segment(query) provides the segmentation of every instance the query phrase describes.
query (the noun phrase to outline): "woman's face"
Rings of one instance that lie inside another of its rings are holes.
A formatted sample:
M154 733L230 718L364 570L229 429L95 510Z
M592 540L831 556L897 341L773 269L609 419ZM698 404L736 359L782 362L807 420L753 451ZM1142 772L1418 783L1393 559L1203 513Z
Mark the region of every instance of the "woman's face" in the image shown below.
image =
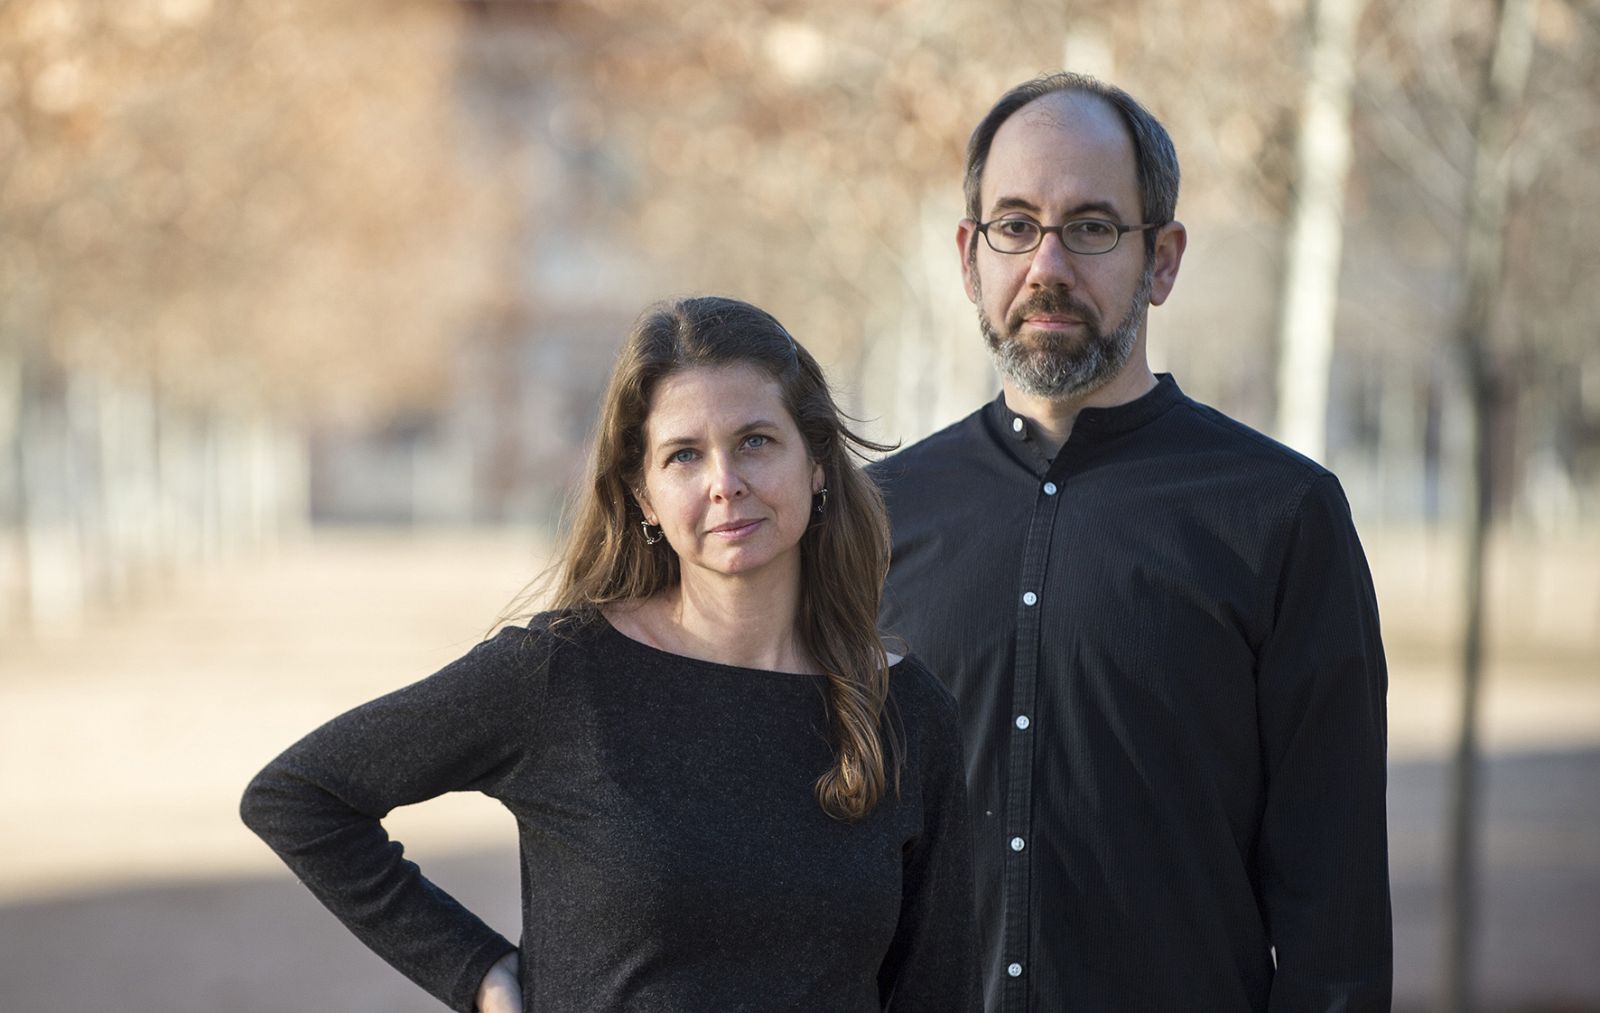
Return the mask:
M719 367L696 367L673 373L657 384L645 425L640 504L648 521L660 525L670 546L677 553L685 579L695 579L694 574L749 575L775 565L799 569L799 542L811 520L813 495L823 487L823 468L812 460L797 427L784 404L778 384L755 367L737 364Z

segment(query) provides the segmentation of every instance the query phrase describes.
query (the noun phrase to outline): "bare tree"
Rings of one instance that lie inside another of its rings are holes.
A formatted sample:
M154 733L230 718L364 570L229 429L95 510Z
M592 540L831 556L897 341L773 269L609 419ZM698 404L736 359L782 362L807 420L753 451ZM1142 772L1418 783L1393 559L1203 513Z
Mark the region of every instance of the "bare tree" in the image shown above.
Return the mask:
M1297 131L1296 164L1278 328L1277 436L1317 461L1326 458L1329 387L1344 231L1345 186L1352 158L1353 130L1351 119L1357 28L1365 0L1310 0L1307 69Z
M449 146L452 10L428 0L327 8L305 3L114 5L15 0L0 7L0 551L6 562L0 623L71 625L89 606L110 604L163 573L267 536L302 504L298 434L311 418L379 414L438 395L452 331L478 297L474 250L457 240L478 214Z
M1461 715L1452 770L1439 1009L1448 1013L1467 1010L1472 1004L1470 974L1476 915L1476 831L1478 820L1478 729L1486 630L1485 602L1487 538L1492 524L1492 488L1497 469L1491 418L1504 388L1500 364L1496 362L1492 336L1502 283L1504 244L1511 177L1511 143L1532 63L1539 0L1496 0L1497 19L1491 52L1485 63L1476 115L1473 123L1474 155L1469 180L1464 264L1465 294L1456 324L1456 336L1472 409L1472 463L1465 540L1465 625L1462 641Z

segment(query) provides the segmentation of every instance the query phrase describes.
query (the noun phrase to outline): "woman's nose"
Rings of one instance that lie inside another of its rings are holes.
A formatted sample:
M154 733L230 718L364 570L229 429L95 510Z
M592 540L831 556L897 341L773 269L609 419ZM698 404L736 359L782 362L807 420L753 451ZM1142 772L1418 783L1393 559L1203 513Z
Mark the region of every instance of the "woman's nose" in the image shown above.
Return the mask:
M747 494L747 488L742 477L730 457L723 455L719 455L714 458L711 476L711 496L716 499L737 499Z

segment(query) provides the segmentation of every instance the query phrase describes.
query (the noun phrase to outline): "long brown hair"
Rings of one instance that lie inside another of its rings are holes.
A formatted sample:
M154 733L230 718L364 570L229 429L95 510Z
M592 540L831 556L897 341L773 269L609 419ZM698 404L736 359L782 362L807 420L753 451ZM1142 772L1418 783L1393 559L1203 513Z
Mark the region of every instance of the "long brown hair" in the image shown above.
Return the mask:
M885 716L889 676L887 655L877 632L877 616L889 559L889 530L881 494L851 457L894 449L863 438L848 428L818 363L771 314L745 302L723 297L694 297L648 307L631 329L608 382L585 483L579 490L553 572L549 606L577 618L595 619L603 606L641 601L679 582L679 558L664 540L647 544L639 526L644 517L633 492L642 486L645 423L660 380L683 369L741 364L756 367L775 381L813 460L822 466L827 494L823 515L802 535L798 637L823 670L835 763L817 779L814 791L824 811L838 818L854 821L870 814L892 782L898 791L899 761L893 725Z

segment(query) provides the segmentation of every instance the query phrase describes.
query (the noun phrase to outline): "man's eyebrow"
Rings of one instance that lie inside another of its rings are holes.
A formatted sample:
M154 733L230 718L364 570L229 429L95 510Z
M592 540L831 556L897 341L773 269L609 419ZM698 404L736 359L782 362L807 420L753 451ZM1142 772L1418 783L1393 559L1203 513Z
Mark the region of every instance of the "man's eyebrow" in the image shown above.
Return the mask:
M1121 220L1120 212L1111 203L1101 200L1090 200L1081 202L1067 209L1064 220L1071 220L1089 213L1100 214L1112 219ZM996 198L992 208L992 214L997 215L1012 211L1023 211L1037 218L1041 212L1039 206L1024 198L1011 196Z
M1024 211L1037 216L1040 210L1038 206L1024 198L1011 196L1004 196L996 199L992 206L992 214L997 215L1009 211Z
M1120 220L1121 216L1115 206L1108 202L1097 200L1082 202L1069 209L1066 213L1067 218L1071 219L1089 213L1099 213L1111 218Z

